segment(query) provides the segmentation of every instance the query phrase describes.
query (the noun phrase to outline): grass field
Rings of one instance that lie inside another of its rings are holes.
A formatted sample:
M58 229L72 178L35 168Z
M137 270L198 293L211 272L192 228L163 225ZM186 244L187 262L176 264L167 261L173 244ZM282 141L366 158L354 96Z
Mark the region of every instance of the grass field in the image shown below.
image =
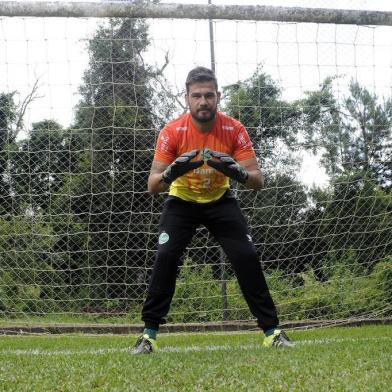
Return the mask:
M263 348L261 334L257 332L224 334L220 333L181 334L159 335L160 351L151 355L135 356L130 351L137 336L101 335L0 336L0 391L207 391L392 391L392 326L367 326L354 328L330 328L288 332L297 343L296 348L279 350Z

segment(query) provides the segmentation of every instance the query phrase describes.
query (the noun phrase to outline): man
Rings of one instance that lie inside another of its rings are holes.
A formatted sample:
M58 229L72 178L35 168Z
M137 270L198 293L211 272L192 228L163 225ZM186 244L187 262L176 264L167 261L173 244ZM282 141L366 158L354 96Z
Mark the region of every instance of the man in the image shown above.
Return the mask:
M231 194L229 188L229 179L242 183L249 189L260 190L263 185L263 178L248 133L240 122L217 111L220 95L214 73L207 68L197 67L189 72L186 82L186 102L190 112L169 123L160 132L148 182L149 193L156 194L169 190L169 195L165 202L159 225L158 250L142 314L145 327L134 348L134 353L150 353L157 350L156 337L159 325L164 323L174 294L177 273L184 250L191 240L199 225L204 225L221 245L233 267L246 301L259 326L265 334L263 345L269 347L292 346L293 344L278 326L278 320L275 307L271 297L244 217L235 198Z

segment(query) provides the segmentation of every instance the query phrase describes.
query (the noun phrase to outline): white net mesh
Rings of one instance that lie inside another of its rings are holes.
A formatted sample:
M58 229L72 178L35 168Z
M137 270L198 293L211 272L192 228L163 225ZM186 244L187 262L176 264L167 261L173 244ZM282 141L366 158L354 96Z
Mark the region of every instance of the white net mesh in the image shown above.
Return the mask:
M164 123L184 110L183 98L185 74L196 65L210 65L210 44L208 20L106 20L66 18L0 18L0 318L4 324L21 323L101 322L138 323L156 248L158 221L165 196L152 197L145 189L158 131ZM387 317L391 315L392 285L391 209L392 27L353 26L224 20L214 22L215 67L223 97L221 109L240 120L247 127L266 177L266 188L257 193L234 188L246 216L282 321L335 320ZM204 228L200 228L187 250L168 321L174 323L247 321L252 319L223 253Z

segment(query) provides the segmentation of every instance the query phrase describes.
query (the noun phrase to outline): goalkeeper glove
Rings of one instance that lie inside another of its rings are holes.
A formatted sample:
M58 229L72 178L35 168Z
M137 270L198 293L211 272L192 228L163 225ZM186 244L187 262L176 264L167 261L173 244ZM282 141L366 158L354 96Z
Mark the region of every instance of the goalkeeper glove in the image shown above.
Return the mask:
M169 184L179 177L183 175L189 171L197 168L203 165L205 161L201 160L195 161L190 161L199 154L199 150L192 150L181 155L165 169L162 175L162 179L165 183Z
M231 157L227 154L219 152L211 151L211 156L220 160L217 161L210 159L207 162L208 165L213 168L224 174L234 180L243 184L247 182L248 176L248 172Z

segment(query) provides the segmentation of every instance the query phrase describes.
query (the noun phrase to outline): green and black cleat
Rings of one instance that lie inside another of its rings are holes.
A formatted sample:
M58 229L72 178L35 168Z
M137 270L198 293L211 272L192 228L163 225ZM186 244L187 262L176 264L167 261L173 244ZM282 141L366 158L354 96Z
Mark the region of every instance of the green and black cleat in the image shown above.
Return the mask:
M263 344L264 347L272 347L277 348L290 347L294 347L295 345L288 337L283 330L277 329L276 329L273 334L267 337L265 337Z
M140 336L137 340L133 349L133 354L149 354L158 350L158 347L155 339L150 338L147 334Z

